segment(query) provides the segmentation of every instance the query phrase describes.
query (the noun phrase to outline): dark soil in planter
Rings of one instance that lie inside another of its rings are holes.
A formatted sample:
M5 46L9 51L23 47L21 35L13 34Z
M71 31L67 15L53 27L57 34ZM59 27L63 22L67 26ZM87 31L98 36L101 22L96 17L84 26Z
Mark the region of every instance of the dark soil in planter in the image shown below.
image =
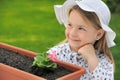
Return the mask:
M34 74L38 76L46 78L48 80L55 80L55 79L63 76L68 74L72 72L73 71L68 70L61 66L57 66L59 67L53 71L46 71L41 74L41 73L42 72L37 70L41 70L34 67L32 67L33 60L34 59L20 54L19 54L6 49L0 48L0 63L2 63L13 67L27 72ZM36 71L33 70L37 69L36 70Z

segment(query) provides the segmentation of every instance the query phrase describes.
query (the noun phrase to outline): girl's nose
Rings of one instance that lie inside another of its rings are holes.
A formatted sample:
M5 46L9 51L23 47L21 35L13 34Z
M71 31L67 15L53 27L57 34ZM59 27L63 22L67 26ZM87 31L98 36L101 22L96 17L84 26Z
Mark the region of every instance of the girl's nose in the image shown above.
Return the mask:
M74 28L73 28L70 33L71 36L76 37L77 35L77 30Z

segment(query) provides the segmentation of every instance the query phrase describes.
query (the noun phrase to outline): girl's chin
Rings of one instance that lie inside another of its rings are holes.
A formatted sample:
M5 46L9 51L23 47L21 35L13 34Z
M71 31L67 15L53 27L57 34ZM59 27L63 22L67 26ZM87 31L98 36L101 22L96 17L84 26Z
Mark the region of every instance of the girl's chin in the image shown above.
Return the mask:
M73 41L69 41L69 44L72 46L77 46L75 47L80 46L80 42L75 41L77 42Z
M70 46L71 50L75 51L79 51L78 50L80 47L80 45L76 44L70 44Z

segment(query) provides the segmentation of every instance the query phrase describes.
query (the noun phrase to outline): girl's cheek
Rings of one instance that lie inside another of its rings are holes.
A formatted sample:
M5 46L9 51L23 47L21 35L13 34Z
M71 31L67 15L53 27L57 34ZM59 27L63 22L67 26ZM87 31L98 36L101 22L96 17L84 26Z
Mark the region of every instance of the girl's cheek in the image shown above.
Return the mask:
M66 28L65 33L66 37L68 37L70 30Z
M69 33L69 31L66 27L65 34L68 35Z

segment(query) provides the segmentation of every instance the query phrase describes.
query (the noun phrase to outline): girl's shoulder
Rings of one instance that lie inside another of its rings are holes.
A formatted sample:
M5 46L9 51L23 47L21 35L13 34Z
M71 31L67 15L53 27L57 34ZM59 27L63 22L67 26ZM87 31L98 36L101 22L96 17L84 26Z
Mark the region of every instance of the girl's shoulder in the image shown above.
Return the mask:
M107 56L106 57L105 53L96 51L99 62L110 63L111 63L111 62Z
M98 50L95 51L98 58L99 59L105 59L106 57L104 53L102 52L98 52Z
M47 53L57 52L61 50L69 50L69 44L67 43L64 43L54 46L47 51Z
M51 48L63 49L65 49L69 48L69 43L64 43L57 45Z
M60 44L55 46L55 47L64 48L69 46L69 43L64 43Z

